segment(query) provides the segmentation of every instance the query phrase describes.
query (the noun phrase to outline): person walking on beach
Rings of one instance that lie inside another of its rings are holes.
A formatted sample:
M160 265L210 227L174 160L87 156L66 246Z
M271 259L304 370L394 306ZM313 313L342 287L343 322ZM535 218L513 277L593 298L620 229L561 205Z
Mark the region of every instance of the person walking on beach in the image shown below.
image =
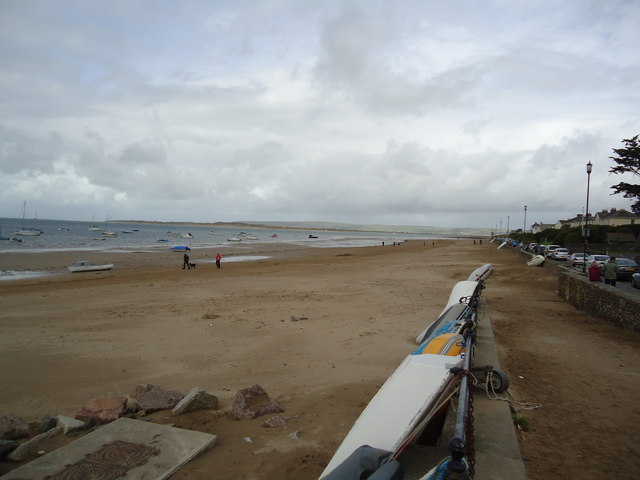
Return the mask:
M612 256L604 266L604 283L616 287L616 283L618 267L617 263L615 261L615 257Z
M190 266L189 257L187 253L185 253L183 259L183 265L182 269L185 269L185 265L188 269L192 268Z
M588 277L590 281L597 282L602 282L600 268L597 262L593 261L591 265L588 270Z
M216 253L215 260L216 260L216 264L217 268L220 268L221 266L221 255L220 253Z

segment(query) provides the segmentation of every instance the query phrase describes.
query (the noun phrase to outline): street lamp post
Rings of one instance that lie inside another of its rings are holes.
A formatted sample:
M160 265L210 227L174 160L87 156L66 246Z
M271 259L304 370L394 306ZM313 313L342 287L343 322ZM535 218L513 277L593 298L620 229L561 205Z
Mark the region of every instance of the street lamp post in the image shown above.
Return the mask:
M523 229L523 233L526 233L526 219L527 207L525 204L524 209L524 218Z
M590 175L592 171L592 163L588 162L586 166L586 170L588 178L587 181L586 211L585 214L584 230L583 234L584 240L584 252L583 273L587 272L586 271L587 249L589 233L588 225L589 209L589 201L590 179Z

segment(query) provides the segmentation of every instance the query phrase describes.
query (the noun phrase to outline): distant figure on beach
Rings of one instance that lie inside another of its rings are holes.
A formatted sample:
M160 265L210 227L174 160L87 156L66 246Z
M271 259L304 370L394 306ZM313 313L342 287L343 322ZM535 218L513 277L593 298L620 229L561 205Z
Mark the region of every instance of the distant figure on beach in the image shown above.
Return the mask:
M602 282L600 268L597 262L594 261L591 265L588 270L588 277L590 281L597 282Z
M613 255L604 266L604 283L615 287L616 283L618 267L617 263L615 262L615 258Z
M189 257L187 253L185 253L183 259L183 265L182 269L185 269L185 265L189 270L191 267L189 261Z
M220 268L221 266L221 255L220 253L216 253L215 260L216 260L216 264L217 268Z

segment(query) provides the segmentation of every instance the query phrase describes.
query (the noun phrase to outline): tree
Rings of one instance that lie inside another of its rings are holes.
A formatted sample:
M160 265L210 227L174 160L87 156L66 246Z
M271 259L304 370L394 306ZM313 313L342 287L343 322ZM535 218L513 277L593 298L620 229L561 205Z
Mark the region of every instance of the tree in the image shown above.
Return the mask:
M617 165L611 168L608 172L616 174L630 173L640 177L640 135L637 135L630 139L624 139L625 148L613 149L616 156L610 157ZM640 215L640 184L633 184L621 182L611 187L614 191L614 194L622 194L626 198L634 199L631 209L636 215Z

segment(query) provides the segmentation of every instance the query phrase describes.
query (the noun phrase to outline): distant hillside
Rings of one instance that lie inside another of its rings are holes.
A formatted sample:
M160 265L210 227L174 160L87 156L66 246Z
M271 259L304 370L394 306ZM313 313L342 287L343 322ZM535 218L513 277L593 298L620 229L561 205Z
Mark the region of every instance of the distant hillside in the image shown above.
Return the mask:
M268 221L257 222L253 221L238 221L231 224L253 226L283 227L297 229L327 230L348 231L360 231L421 234L444 235L460 236L471 235L490 235L491 229L473 228L461 228L455 227L451 228L443 227L404 225L392 225L354 224L331 222L316 222L312 221L296 222ZM219 222L221 225L225 222Z

